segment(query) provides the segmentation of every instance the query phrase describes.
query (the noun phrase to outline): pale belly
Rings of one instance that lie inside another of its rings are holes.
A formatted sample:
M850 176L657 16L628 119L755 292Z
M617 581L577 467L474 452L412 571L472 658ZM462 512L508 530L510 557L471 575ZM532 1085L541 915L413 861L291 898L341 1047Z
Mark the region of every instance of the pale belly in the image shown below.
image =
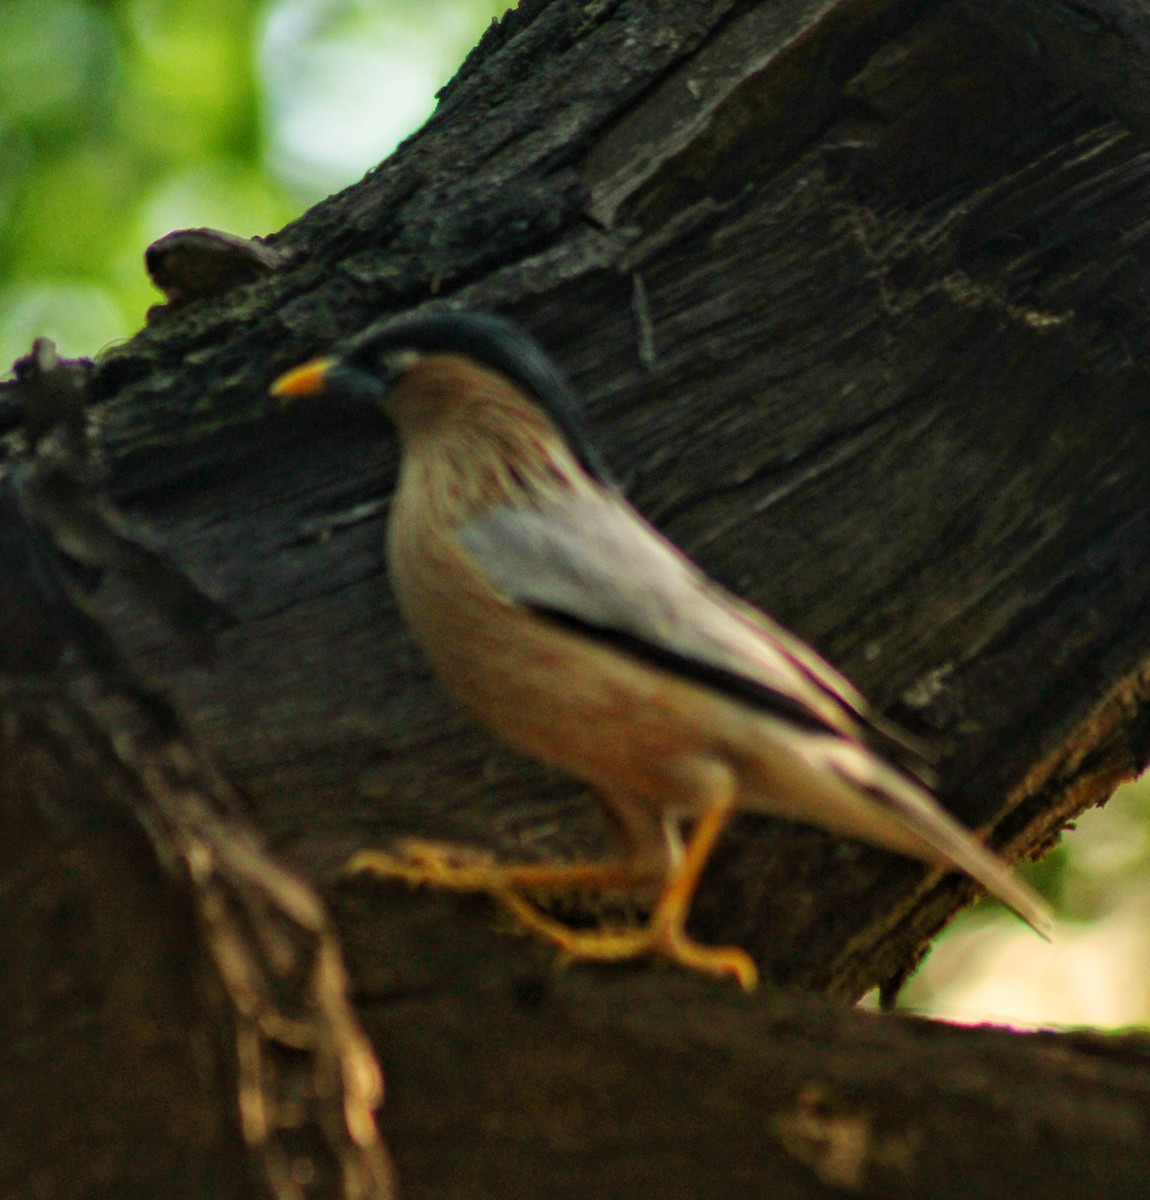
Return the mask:
M607 793L623 791L650 799L654 804L693 812L710 798L695 794L693 759L723 756L722 748L702 732L697 711L688 711L684 689L673 678L565 630L518 612L508 630L512 635L490 639L481 628L463 632L453 651L431 656L446 689L479 722L519 750L567 770Z
M713 762L728 759L728 748L713 736L714 721L699 720L700 689L500 600L463 577L453 563L438 570L408 574L392 571L396 590L409 625L448 693L479 723L518 750L568 771L607 795L624 793L647 800L654 808L692 814L709 803Z
M803 731L691 681L654 667L507 603L483 584L466 560L449 552L437 560L424 543L408 569L397 570L393 555L393 582L407 621L448 693L480 724L522 752L570 772L604 796L648 806L651 812L690 817L717 802L813 824L928 860L938 856L912 832L889 818L875 802L801 748L805 740L826 736Z

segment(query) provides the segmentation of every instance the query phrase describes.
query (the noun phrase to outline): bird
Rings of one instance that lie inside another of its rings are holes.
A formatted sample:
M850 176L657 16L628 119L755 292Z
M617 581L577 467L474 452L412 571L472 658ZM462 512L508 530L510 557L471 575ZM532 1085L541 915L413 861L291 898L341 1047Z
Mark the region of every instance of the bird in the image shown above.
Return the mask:
M754 988L756 965L742 948L702 945L684 930L696 889L723 829L736 812L766 813L811 825L970 875L1041 933L1050 922L1045 903L937 801L928 786L919 744L876 711L859 690L799 637L710 578L628 502L595 449L571 385L539 344L517 323L484 311L433 309L378 322L329 354L280 375L270 390L282 405L317 398L376 406L389 416L400 441L400 466L386 534L389 573L401 613L444 688L475 721L516 749L587 783L624 842L619 857L579 862L509 863L419 841L394 852L365 850L353 857L349 869L498 897L525 925L558 946L568 960L623 960L652 955ZM573 929L529 901L530 892L658 887L650 919L633 927Z

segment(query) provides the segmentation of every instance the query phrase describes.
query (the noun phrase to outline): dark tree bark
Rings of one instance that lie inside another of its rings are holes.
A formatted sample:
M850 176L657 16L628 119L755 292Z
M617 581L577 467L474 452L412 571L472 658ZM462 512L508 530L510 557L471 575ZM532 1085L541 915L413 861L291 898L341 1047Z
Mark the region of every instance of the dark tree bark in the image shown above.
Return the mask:
M104 597L107 627L249 798L258 823L288 862L329 885L367 1023L392 1088L380 1116L408 1196L797 1196L1138 1195L1146 1173L1150 1063L1138 1039L1024 1037L862 1017L825 1007L902 978L971 889L889 856L766 819L743 819L722 844L695 909L698 936L746 945L771 983L751 998L652 968L551 973L549 952L502 932L486 904L334 881L347 853L402 832L473 843L510 855L574 853L604 836L580 788L490 743L443 700L398 622L382 569L382 533L395 450L381 430L311 410L275 412L265 392L275 374L383 315L442 299L498 309L528 324L574 378L608 458L642 508L714 574L805 636L901 722L941 747L944 801L1012 858L1040 854L1064 823L1147 762L1150 423L1143 277L1150 259L1150 21L1135 0L775 0L764 2L528 3L492 28L444 93L435 118L364 182L318 206L273 240L280 258L261 280L176 306L98 364L93 386L116 498L241 619L209 669L187 665L162 628L111 586ZM182 968L164 965L77 1038L89 1052L113 1021L137 1021ZM154 1194L185 1144L126 1113L106 1144L157 1143ZM65 886L39 826L13 817L9 836L50 894ZM222 1176L238 1169L226 1110L203 1099L199 1126ZM117 909L101 947L163 937L140 904ZM38 1129L62 1093L28 1073L19 1128ZM84 1079L72 1075L75 1147L101 1143ZM105 852L73 831L68 854L85 863ZM33 894L6 888L4 904L25 915ZM51 1026L27 1034L46 1062ZM119 979L111 949L94 976ZM128 887L105 865L99 888Z

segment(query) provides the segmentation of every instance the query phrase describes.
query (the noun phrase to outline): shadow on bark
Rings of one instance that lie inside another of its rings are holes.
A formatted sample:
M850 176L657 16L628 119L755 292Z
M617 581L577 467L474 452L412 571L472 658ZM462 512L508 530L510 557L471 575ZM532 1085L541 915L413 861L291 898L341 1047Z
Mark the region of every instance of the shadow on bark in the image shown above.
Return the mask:
M489 743L446 704L399 625L382 570L382 535L395 451L379 425L273 410L265 391L275 374L383 315L442 300L497 309L526 323L571 374L610 462L644 511L717 577L797 630L900 721L941 748L943 800L1011 858L1041 854L1065 822L1145 765L1150 521L1147 314L1150 24L1134 0L640 2L588 5L527 3L491 30L444 93L436 117L377 171L273 237L271 264L217 295L181 295L137 337L101 358L90 381L114 499L238 618L209 665L189 663L176 638L113 579L94 597L101 625L245 795L268 844L331 893L365 1022L390 1080L381 1117L406 1195L796 1196L1138 1195L1147 1165L1147 1043L1138 1037L1032 1036L877 1019L829 1007L877 984L892 990L970 891L966 882L810 831L745 817L717 854L694 914L699 937L746 945L776 986L751 998L655 969L553 973L547 952L504 931L485 904L334 881L350 851L406 833L473 843L513 856L571 855L602 843L600 823L577 787ZM61 830L60 817L93 807L69 762L88 780L122 771L74 730L76 712L55 700L6 704L5 757L39 784L14 802L5 898L11 977L12 1134L3 1148L33 1194L105 1195L151 1194L177 1177L189 1197L263 1185L246 1174L228 1024L187 985L195 906L157 901L174 887L136 819ZM23 608L21 635L33 645L55 617ZM13 597L33 585L9 566ZM87 1183L62 1165L84 1157Z

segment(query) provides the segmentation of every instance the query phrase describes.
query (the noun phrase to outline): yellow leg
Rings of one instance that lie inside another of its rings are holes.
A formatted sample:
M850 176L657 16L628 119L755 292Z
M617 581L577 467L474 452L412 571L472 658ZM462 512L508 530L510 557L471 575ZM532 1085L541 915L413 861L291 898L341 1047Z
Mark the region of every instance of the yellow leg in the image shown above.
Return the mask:
M410 841L399 845L394 853L365 849L348 862L347 871L462 892L486 892L498 901L528 930L555 944L569 961L622 961L650 954L663 956L688 968L719 977L735 978L745 991L754 990L758 973L749 955L735 947L704 947L689 937L684 928L693 898L715 845L734 809L727 803L709 806L696 823L678 869L664 888L646 926L630 929L575 930L547 915L519 892L523 890L579 891L606 888L630 888L653 882L654 869L648 859L558 864L501 864L482 852L430 842Z
M501 863L483 851L431 841L409 839L398 843L393 851L363 850L352 856L344 868L347 873L402 880L414 886L427 886L447 890L499 894L514 889L545 891L572 891L619 888L626 889L661 882L663 873L658 866L645 860L628 859L558 863Z
M758 971L748 954L735 947L705 947L689 937L684 927L693 899L711 853L733 811L729 804L710 806L697 821L679 870L663 891L646 926L632 930L576 931L556 922L513 893L497 897L524 925L556 944L567 959L574 961L620 961L648 954L659 955L690 969L719 977L734 978L746 992L755 989Z
M669 958L689 968L718 976L735 978L744 991L753 991L757 983L758 971L750 956L736 947L705 947L688 937L684 928L695 894L715 845L733 813L731 804L710 807L697 822L687 846L682 867L660 897L650 922L656 949Z

